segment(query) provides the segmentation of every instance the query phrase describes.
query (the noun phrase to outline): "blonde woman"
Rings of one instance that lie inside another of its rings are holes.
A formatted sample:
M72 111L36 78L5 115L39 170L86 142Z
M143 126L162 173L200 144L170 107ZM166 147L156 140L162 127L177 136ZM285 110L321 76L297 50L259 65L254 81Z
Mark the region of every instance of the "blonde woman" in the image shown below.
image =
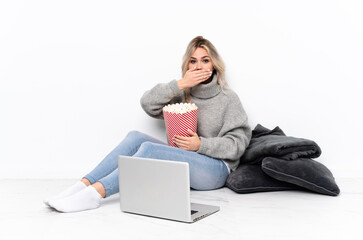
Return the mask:
M43 201L48 205L61 212L77 212L96 208L100 206L101 199L111 196L119 191L118 169L118 155L122 155L167 160L173 160L189 163L191 189L200 190L211 190L223 187L229 174L237 168L241 157L248 145L251 137L251 129L248 123L248 119L237 94L227 86L225 79L225 66L213 44L199 35L190 42L183 57L182 72L183 79L173 80L167 83L160 83L151 89L145 92L141 99L141 105L147 114L154 118L163 119L162 109L165 105L180 102L194 102L198 107L197 133L189 131L190 137L175 136L173 140L178 147L172 147L161 141L138 131L130 131L122 142L105 157L93 170L72 186L59 194Z

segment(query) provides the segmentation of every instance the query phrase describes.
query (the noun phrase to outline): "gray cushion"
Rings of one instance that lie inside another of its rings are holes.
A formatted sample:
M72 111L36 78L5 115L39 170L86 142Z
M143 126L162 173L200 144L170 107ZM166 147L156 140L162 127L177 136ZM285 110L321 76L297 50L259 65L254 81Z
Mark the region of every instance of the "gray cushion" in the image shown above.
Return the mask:
M297 186L289 183L279 181L275 179L270 177L261 170L261 165L248 165L242 164L234 171L230 174L226 182L226 187L227 187L238 193L252 193L256 192L277 191L297 189L301 189Z
M259 124L258 124L252 132L252 137L249 145L244 153L241 158L241 164L255 164L260 165L262 161L265 157L276 157L287 160L293 160L299 158L316 158L320 156L321 150L319 146L312 140L287 136L285 134L279 127L275 127L272 131L266 128Z
M265 173L274 178L278 180L294 184L296 185L315 192L328 195L335 196L339 195L340 191L339 187L338 187L332 174L328 168L322 164L318 162L308 158L301 158L289 161L283 160L278 158L270 157L265 157L262 162L262 169Z

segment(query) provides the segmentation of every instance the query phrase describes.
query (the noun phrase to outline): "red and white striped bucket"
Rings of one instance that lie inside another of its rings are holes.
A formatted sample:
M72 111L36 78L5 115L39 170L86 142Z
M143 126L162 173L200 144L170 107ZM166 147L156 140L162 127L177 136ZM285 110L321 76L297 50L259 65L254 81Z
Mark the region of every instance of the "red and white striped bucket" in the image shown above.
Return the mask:
M178 135L187 137L191 136L188 133L188 129L192 130L194 132L198 131L197 130L197 129L198 108L185 113L175 113L163 110L163 115L168 137L168 141L170 146L177 147L173 141L173 136Z

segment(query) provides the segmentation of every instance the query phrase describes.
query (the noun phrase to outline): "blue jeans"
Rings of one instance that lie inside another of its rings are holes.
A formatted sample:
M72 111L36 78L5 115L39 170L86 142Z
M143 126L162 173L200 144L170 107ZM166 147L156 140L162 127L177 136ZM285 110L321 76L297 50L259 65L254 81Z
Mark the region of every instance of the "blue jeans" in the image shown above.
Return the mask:
M106 197L113 195L119 191L118 166L118 157L119 155L140 157L164 160L168 160L186 162L189 164L190 178L190 187L196 190L210 190L219 188L224 186L229 173L225 163L220 160L216 159L191 151L184 150L179 148L171 147L159 140L137 131L130 131L123 141L100 162L91 172L84 176L84 178L88 179L92 184L98 181L103 185L106 191Z

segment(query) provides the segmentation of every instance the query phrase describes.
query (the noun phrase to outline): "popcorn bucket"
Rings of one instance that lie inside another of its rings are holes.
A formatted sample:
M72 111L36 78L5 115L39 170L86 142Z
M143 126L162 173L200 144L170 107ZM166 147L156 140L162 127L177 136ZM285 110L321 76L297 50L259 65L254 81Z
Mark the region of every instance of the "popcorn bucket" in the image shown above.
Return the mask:
M176 104L168 105L163 108L163 112L164 120L167 132L169 146L177 147L172 139L176 135L184 136L189 137L188 130L189 129L196 133L197 127L198 107L194 104L184 103Z

